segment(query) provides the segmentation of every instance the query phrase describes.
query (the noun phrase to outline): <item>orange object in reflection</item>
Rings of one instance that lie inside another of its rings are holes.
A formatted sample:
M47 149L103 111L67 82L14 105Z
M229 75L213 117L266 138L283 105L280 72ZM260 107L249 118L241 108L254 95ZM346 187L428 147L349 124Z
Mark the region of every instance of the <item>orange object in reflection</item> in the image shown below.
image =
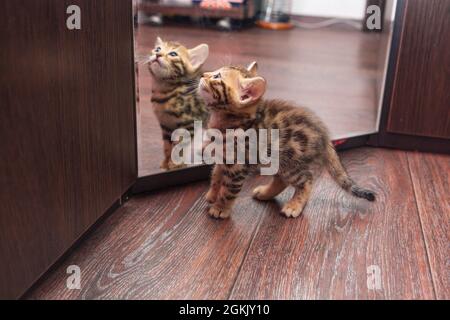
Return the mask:
M295 26L292 23L288 22L269 22L261 20L260 20L255 23L260 27L265 29L278 30L286 30L291 29Z

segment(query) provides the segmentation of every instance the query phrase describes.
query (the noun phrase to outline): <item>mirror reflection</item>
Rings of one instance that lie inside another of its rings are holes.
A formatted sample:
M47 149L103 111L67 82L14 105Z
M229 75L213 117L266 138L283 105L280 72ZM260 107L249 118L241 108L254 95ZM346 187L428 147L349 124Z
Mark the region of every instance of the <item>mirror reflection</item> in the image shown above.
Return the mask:
M335 140L374 133L377 129L393 16L394 1L381 1L380 16L376 10L368 13L366 0L329 1L325 0L277 1L216 1L161 1L137 0L136 57L136 75L139 100L137 114L139 177L184 167L171 162L170 153L174 145L170 140L171 133L178 128L184 128L194 135L194 121L201 120L205 126L208 118L208 110L197 92L198 81L202 74L229 65L247 66L255 60L258 64L258 72L267 82L266 98L292 101L313 110L328 126L331 136Z

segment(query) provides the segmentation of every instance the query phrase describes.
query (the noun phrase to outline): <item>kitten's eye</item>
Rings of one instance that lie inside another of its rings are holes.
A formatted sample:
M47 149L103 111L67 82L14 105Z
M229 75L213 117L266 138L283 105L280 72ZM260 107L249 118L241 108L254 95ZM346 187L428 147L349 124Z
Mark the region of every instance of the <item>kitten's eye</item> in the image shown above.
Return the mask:
M216 73L213 77L213 79L220 79L221 78L221 74L219 72L217 75Z
M161 47L157 47L155 50L156 53L159 53L161 51Z
M173 57L175 57L179 55L175 52L173 51L168 54Z

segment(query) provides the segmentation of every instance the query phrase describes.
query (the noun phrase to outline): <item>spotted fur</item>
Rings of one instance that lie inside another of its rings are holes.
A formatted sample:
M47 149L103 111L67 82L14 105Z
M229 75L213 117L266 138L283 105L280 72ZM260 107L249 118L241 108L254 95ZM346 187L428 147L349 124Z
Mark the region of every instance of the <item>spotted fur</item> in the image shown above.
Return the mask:
M208 56L208 45L201 45L192 49L188 49L180 44L175 42L165 42L158 38L152 53L148 66L150 72L154 80L153 85L151 102L161 128L164 145L164 159L161 165L161 169L173 169L177 167L171 160L171 154L174 144L171 140L171 136L174 130L181 128L188 130L193 136L194 130L194 121L202 121L206 123L208 115L204 102L199 97L196 90L201 74L201 67Z
M209 127L224 131L229 128L279 129L280 166L277 174L272 177L272 181L267 185L257 187L253 192L255 198L261 200L270 200L279 194L288 186L292 186L296 189L293 198L283 207L282 212L286 217L298 217L306 204L310 195L314 178L322 168L326 168L340 187L356 196L371 201L375 201L375 195L372 191L361 188L349 177L341 163L330 139L328 131L323 122L311 111L307 109L282 100L266 100L262 98L266 87L265 80L257 75L257 66L254 62L249 68L235 67L224 67L215 72L204 74L199 85L199 92L211 110ZM258 169L260 165L221 165L217 164L213 169L210 189L206 197L212 205L209 212L211 216L218 218L225 218L229 217L233 203L240 191L247 176Z

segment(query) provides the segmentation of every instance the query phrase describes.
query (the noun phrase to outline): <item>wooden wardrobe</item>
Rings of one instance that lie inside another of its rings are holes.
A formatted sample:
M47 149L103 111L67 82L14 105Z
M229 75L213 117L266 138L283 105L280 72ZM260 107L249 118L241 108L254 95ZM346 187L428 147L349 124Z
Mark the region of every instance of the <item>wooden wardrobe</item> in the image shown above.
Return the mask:
M132 1L116 0L1 0L0 5L0 105L0 135L1 139L0 164L0 298L18 298L90 227L122 196L135 181L137 177L135 132ZM81 30L70 30L66 28L67 7L74 4L81 8Z
M450 4L450 0L398 0L391 54L389 63L383 107L379 131L369 142L374 145L394 148L445 153L450 153Z

